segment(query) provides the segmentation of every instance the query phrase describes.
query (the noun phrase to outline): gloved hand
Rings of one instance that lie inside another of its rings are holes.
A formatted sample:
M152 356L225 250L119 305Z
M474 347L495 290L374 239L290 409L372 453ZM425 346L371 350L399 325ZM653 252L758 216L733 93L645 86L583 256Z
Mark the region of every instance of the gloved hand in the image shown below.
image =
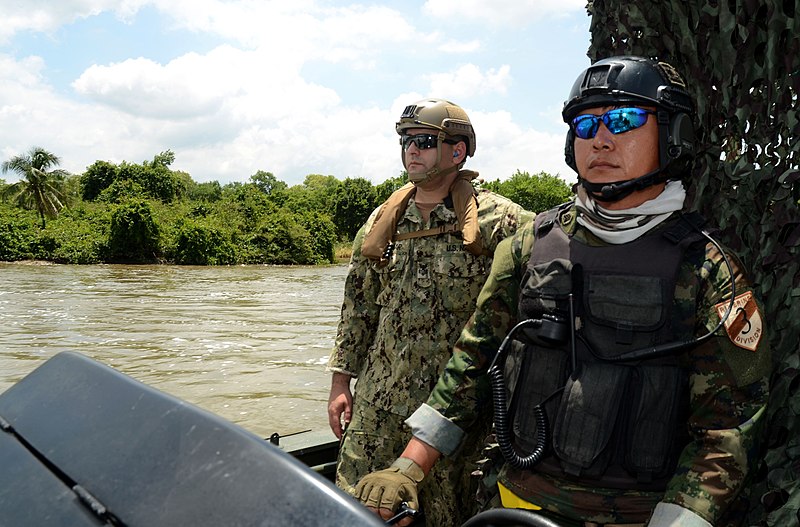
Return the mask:
M368 474L359 481L355 489L355 497L368 507L380 510L385 509L392 512L397 510L402 502L406 502L413 509L419 510L417 484L422 481L425 475L421 467L410 458L398 458L389 468Z

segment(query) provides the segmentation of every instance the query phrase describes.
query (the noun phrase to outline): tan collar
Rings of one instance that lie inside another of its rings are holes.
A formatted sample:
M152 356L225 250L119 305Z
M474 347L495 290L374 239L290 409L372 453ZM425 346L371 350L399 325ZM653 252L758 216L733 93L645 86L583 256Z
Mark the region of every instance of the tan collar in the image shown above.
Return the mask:
M373 223L366 234L362 246L361 253L369 259L385 263L388 246L395 240L397 225L404 214L409 200L414 196L416 190L413 183L408 183L393 193L380 208ZM483 247L478 220L478 205L475 190L471 183L478 175L476 171L461 170L451 186L449 191L458 220L458 229L461 233L465 250L476 255L483 254ZM419 237L440 234L445 231L438 229L431 229L419 232Z

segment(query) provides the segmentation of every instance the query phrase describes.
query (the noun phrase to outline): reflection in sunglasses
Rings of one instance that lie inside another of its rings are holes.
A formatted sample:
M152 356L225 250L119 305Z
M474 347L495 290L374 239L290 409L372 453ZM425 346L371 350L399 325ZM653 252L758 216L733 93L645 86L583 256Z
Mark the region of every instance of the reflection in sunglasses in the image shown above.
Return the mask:
M419 134L415 135L402 135L400 138L400 142L404 150L407 150L412 142L416 145L418 149L423 150L436 147L438 140L438 136L433 134Z
M595 137L601 121L612 134L620 134L643 126L647 121L649 114L654 114L657 112L634 107L627 107L625 108L616 108L599 115L585 114L579 115L572 120L571 126L576 136L582 139L589 139Z

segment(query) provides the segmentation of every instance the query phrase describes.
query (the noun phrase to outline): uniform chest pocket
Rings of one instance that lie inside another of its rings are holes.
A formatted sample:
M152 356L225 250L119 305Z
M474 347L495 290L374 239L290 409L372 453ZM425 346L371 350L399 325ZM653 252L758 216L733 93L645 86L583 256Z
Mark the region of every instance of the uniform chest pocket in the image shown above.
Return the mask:
M465 251L450 251L438 254L433 263L433 269L442 306L447 310L457 312L467 311L472 312L475 308L476 301L487 276L491 261L488 257L474 255Z

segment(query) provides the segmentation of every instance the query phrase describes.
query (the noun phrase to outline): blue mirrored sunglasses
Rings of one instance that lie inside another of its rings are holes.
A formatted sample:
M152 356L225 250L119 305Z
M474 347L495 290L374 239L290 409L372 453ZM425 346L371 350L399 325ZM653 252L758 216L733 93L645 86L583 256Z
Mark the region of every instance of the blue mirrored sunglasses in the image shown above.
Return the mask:
M600 115L585 114L579 115L572 120L571 126L576 136L582 139L589 139L595 137L601 121L612 134L620 134L641 127L647 122L648 114L656 114L655 111L632 107L612 109Z

